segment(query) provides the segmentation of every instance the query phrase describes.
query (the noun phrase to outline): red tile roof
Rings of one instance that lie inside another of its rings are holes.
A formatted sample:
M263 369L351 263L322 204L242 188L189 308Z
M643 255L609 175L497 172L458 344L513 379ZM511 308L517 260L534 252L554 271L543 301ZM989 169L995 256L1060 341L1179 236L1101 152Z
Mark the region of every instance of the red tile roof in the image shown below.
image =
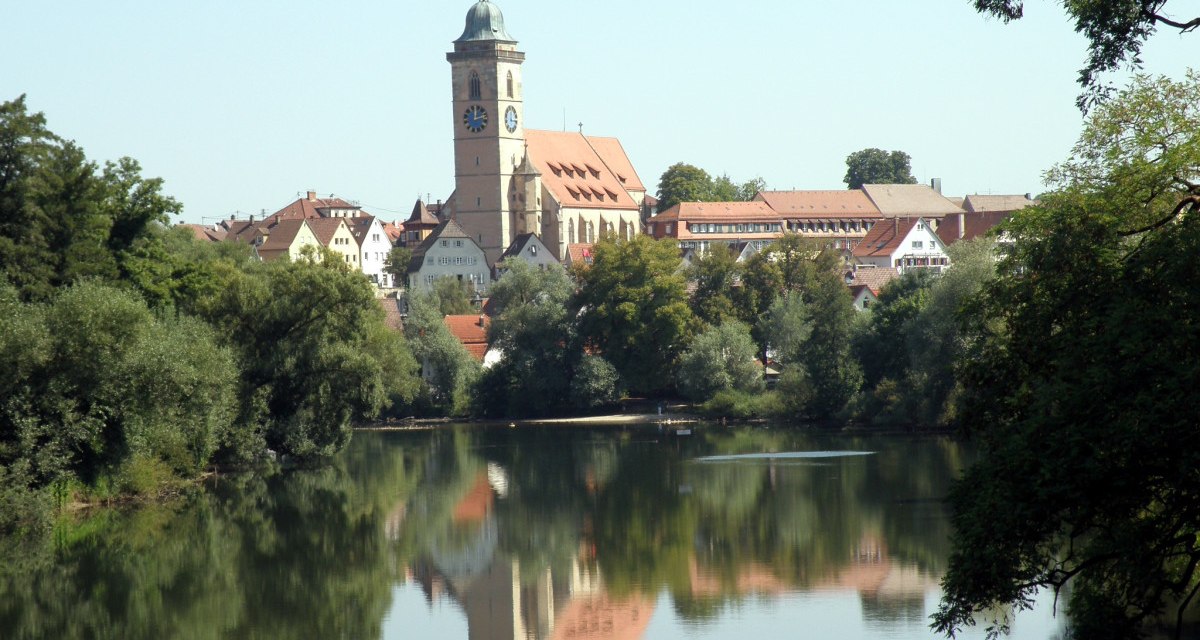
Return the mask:
M487 338L487 327L490 323L488 316L481 314L469 314L467 315L448 315L444 317L444 322L451 332L475 359L482 362L488 349Z
M264 220L270 223L285 219L309 219L323 217L320 210L337 209L346 209L361 210L359 206L355 205L340 198L318 198L313 194L312 198L300 198L282 208Z
M541 176L542 183L565 208L635 210L638 206L626 190L645 190L616 139L590 138L578 133L525 130L529 156ZM602 159L601 152L608 156Z
M316 218L307 220L309 226L316 236L319 242L324 246L328 247L339 228L346 224L346 220L339 218Z
M890 256L905 238L909 232L922 218L894 218L876 223L868 233L861 243L853 249L853 255L857 257L882 256Z
M852 289L858 286L866 286L877 296L887 283L899 278L899 272L893 267L860 267L848 273L847 283Z
M177 226L186 228L190 230L196 240L214 242L224 240L227 232L223 229L215 229L207 225L189 224L181 224Z
M946 215L962 212L961 208L929 186L920 184L867 184L861 189L885 217L917 216L934 217L939 218Z
M418 198L408 219L404 223L406 227L413 228L417 228L421 226L436 227L440 222L438 218L432 214L422 201Z
M776 238L782 234L785 220L762 201L749 202L686 202L677 204L649 219L647 223L668 223L677 222L671 233L659 232L656 224L656 236L664 235L681 240L698 239L720 240L735 239L757 239ZM693 233L689 227L689 223L704 223L729 224L755 224L780 225L780 230L741 231L729 231Z
M391 222L382 222L381 224L384 231L393 245L398 242L403 232L402 228Z
M810 190L788 191L760 191L754 198L764 202L781 216L789 219L814 217L819 218L881 218L882 214L864 192L857 190Z
M287 253L297 235L307 223L301 219L290 219L280 221L269 229L269 235L256 250L262 260L270 260Z
M1012 211L988 211L984 212L970 212L958 215L946 216L937 229L937 234L944 244L948 245L960 240L970 240L985 234L1001 222L1011 216Z
M571 264L577 263L586 264L591 264L591 251L594 244L588 243L567 244L567 262Z

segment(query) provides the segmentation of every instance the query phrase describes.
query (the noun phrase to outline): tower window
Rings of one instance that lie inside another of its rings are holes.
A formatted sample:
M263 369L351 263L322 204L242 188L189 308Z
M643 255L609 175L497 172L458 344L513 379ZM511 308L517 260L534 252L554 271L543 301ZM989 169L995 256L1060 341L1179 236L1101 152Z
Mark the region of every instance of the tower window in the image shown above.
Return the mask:
M478 72L472 71L469 80L469 99L476 100L481 99L481 84Z
M514 85L513 76L510 70L507 75L507 97L511 99L514 95Z

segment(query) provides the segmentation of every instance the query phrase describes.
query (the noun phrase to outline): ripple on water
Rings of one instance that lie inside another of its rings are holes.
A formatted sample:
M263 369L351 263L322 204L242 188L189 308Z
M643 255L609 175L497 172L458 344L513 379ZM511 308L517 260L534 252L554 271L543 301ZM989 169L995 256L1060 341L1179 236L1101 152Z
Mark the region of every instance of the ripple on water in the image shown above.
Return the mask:
M698 457L694 460L700 462L722 462L756 460L798 460L823 459L875 455L875 451L817 451L781 452L722 455Z

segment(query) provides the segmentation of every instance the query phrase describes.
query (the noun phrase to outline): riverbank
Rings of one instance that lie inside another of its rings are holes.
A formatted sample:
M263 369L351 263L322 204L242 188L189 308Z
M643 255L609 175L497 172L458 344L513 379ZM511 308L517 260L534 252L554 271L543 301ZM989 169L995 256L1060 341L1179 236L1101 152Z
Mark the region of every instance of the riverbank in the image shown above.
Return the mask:
M454 419L450 418L414 419L355 427L359 431L396 431L432 429L445 424L462 423L484 426L551 426L555 425L570 426L621 426L639 424L687 425L710 421L693 414L669 411L662 413L623 413L592 416L508 420L504 419Z

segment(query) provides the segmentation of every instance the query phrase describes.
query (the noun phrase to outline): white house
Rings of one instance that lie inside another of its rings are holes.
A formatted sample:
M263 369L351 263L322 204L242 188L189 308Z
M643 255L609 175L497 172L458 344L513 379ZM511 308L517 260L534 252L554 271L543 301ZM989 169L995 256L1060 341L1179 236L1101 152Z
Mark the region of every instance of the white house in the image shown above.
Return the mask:
M392 244L379 219L373 216L366 216L346 220L358 245L360 257L359 264L362 272L380 287L396 287L395 277L384 270L388 256L392 248Z
M950 264L942 241L925 217L911 218L894 218L876 223L864 239L852 252L857 264L869 267L894 268L901 274L910 269L932 269L940 273Z

